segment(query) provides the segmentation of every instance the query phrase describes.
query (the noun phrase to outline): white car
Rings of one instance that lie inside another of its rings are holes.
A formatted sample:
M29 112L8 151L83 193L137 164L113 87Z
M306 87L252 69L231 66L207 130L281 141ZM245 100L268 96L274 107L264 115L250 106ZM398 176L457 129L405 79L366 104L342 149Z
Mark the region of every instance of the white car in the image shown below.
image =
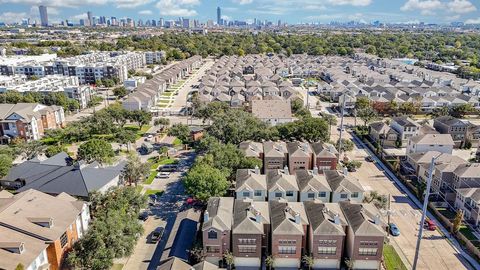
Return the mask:
M164 179L169 178L169 177L171 173L169 172L160 172L157 174L157 178L162 178Z

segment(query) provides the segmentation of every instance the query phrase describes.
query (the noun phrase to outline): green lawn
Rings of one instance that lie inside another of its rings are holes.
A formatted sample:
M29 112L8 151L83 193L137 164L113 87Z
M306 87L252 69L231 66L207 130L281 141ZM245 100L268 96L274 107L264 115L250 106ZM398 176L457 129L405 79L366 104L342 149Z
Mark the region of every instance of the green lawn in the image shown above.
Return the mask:
M383 253L385 266L387 270L407 270L407 268L403 263L401 259L394 248L390 245L384 245Z
M165 108L168 107L168 104L157 104L157 107L161 108Z
M471 232L470 228L466 227L468 226L463 225L461 226L459 231L468 239L472 241L478 240L476 236Z
M159 190L149 189L145 192L145 196L146 194L147 196L153 194L158 195L156 196L161 196L164 192L163 190Z
M166 104L170 103L170 100L159 100L159 103L162 104Z
M124 266L123 264L113 264L113 265L110 270L122 270Z
M453 220L454 219L456 214L452 211L448 209L444 208L437 208L438 211L445 217L450 220Z
M175 139L173 142L173 145L176 146L182 145L183 143L180 139L176 138Z
M150 173L149 177L144 181L144 184L151 184L155 178L155 177L157 174L157 172L153 170Z
M156 157L152 157L151 159L150 157L148 161L151 163L151 170L155 170L158 169L159 166L168 164L172 164L176 162L176 160L172 158L168 158L164 157L160 158Z

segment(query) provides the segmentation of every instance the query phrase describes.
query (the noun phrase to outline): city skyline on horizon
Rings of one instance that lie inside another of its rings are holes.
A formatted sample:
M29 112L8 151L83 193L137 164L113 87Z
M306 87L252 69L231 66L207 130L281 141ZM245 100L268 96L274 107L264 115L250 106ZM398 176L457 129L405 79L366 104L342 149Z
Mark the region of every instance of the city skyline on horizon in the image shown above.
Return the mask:
M121 0L117 1L109 0L92 1L88 0L81 4L68 0L64 1L48 0L0 0L0 22L10 23L19 22L24 18L39 21L39 5L47 6L49 22L53 23L65 20L76 22L88 18L87 12L91 11L93 15L97 17L101 16L123 18L129 17L137 20L156 19L163 18L167 20L182 17L204 21L210 20L217 22L217 7L221 7L221 19L229 21L237 20L251 22L255 19L277 22L279 20L290 24L305 23L328 23L334 21L344 22L355 21L369 23L377 20L388 23L404 23L421 22L442 24L459 21L475 24L480 24L480 5L470 0L393 0L388 2L383 0L325 0L321 1L309 0L290 1L284 0L242 0L214 1L208 2L204 0Z

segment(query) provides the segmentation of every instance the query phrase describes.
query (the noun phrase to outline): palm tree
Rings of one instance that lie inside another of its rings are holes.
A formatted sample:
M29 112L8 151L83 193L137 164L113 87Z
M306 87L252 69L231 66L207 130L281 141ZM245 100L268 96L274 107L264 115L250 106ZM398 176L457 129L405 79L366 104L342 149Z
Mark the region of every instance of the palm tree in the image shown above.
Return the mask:
M315 262L313 256L311 255L304 255L302 259L304 264L308 267L309 270L312 269L313 266Z
M274 267L274 257L270 255L266 257L265 262L266 265L269 270L272 269L273 265Z
M345 258L345 264L349 270L353 269L354 265L354 260L353 260L349 258Z
M223 256L226 263L228 267L228 269L232 269L233 263L234 265L234 257L232 252L226 251Z

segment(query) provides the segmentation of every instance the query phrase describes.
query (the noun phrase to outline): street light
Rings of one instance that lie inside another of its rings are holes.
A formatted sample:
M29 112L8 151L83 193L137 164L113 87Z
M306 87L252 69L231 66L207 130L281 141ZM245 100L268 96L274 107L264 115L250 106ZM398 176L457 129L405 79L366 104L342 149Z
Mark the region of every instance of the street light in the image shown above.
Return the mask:
M427 185L423 204L421 220L420 221L419 232L416 245L414 261L413 262L412 270L416 270L419 254L421 241L423 233L423 228L425 220L426 212L427 209L430 192L431 185L435 163L435 161L440 155L437 156L432 158L429 170L429 176L427 180Z

